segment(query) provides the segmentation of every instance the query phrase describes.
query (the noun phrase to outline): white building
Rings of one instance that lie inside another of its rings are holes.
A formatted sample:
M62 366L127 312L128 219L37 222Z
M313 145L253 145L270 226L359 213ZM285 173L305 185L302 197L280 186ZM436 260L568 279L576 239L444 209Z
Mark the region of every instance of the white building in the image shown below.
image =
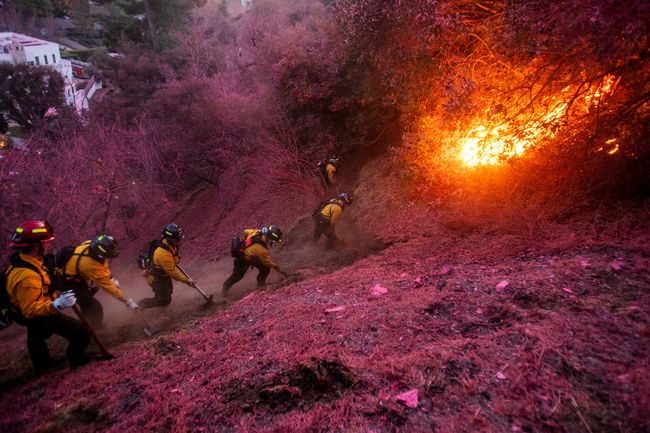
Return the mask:
M42 65L52 67L58 71L64 79L65 87L64 91L66 104L76 107L79 112L83 107L79 107L77 102L78 98L77 91L77 87L74 80L71 62L68 60L61 59L60 50L58 43L46 41L22 34L10 32L0 32L0 61L8 62L14 64Z

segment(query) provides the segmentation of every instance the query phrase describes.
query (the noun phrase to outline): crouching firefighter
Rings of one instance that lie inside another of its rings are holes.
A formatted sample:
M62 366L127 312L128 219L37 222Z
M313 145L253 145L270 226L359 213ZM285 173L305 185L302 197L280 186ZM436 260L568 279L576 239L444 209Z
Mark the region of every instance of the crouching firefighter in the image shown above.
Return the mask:
M180 262L180 257L178 254L181 242L184 237L184 231L177 225L172 223L165 226L161 234L160 240L155 240L150 243L149 247L149 251L143 265L144 269L143 274L154 293L154 298L145 298L138 302L139 307L143 309L155 307L162 307L170 304L173 290L172 279L183 282L191 287L195 287L197 283L182 272L177 266Z
M352 197L349 193L343 192L338 195L335 199L328 200L321 202L318 208L313 213L315 225L313 236L314 243L317 243L321 236L325 235L327 239L327 248L332 248L343 243L341 239L336 234L336 227L345 208L352 203Z
M27 347L35 371L40 374L50 368L51 360L46 340L53 335L58 335L69 341L66 353L70 367L75 368L88 362L89 358L84 352L90 341L89 330L78 320L60 312L64 309L72 307L76 301L74 292L67 291L58 296L50 290L50 277L43 263L43 258L53 238L53 229L47 221L29 220L21 224L11 236L9 245L14 251L4 272L7 293L12 304L16 309L20 317L17 321L27 327Z
M126 297L119 287L119 283L113 277L109 268L109 259L117 257L119 253L117 241L111 236L102 234L77 246L65 265L64 272L64 287L74 290L78 305L86 318L95 327L101 327L104 315L102 304L95 297L96 293L101 289L120 301L129 309L134 310L139 306L131 299Z
M231 253L234 258L234 264L232 273L223 284L222 292L222 296L226 296L231 287L243 278L249 267L256 267L259 271L257 277L257 287L261 288L266 286L266 280L272 268L285 276L289 275L282 270L272 259L269 250L271 244L282 241L282 232L277 226L268 226L261 229L245 229L240 236L235 236L231 242Z

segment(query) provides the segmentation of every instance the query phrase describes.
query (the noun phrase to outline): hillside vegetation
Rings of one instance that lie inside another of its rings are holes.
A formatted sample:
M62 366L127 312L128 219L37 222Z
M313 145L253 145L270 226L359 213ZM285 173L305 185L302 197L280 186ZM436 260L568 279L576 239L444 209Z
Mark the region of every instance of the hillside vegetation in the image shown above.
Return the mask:
M530 233L495 230L477 220L455 217L445 209L402 199L402 192L375 174L390 169L383 161L361 171L361 181L376 181L346 213L341 233L347 247L331 252L307 242L312 228L308 217L287 228L286 243L272 253L294 276L286 282L274 275L270 289L259 293L251 276L236 286L231 296L206 309L197 293L186 287L177 288L171 307L145 313L161 332L147 339L141 322L108 298L104 302L112 313L99 336L118 358L110 361L98 361L74 371L64 369L34 378L31 373L21 331L3 339L3 346L13 348L3 354L3 414L0 418L2 431L74 432L97 431L331 432L518 431L645 431L649 426L644 412L648 395L650 250L647 227L648 209L618 210L552 227L531 237ZM229 271L230 259L203 261L193 257L186 265L206 289L217 292ZM145 282L133 272L117 267L116 273L133 294L147 294ZM56 357L63 358L63 343L53 338ZM125 258L119 264L133 268Z
M0 431L54 432L135 431L178 432L642 432L650 429L644 409L649 405L650 245L648 219L650 87L647 2L585 1L362 1L262 0L240 15L215 1L196 8L166 48L123 40L119 58L95 58L111 89L85 119L61 116L36 128L25 151L10 151L0 162L0 226L8 232L27 217L47 218L55 227L58 247L107 231L118 238L123 251L111 266L129 297L151 293L135 266L136 253L170 220L184 227L183 265L218 302L207 310L194 290L177 285L171 306L145 313L162 331L148 339L139 320L106 297L107 325L98 335L117 356L71 371L63 368L35 378L31 372L21 327L2 332ZM272 272L268 290L256 292L253 271L224 299L217 294L232 268L227 242L235 232L267 223L282 226L286 239L270 252L291 275L285 279ZM354 195L338 229L346 245L333 251L311 242L313 208L325 195L314 163L332 152L342 155L338 189ZM62 341L52 339L53 354L63 357Z

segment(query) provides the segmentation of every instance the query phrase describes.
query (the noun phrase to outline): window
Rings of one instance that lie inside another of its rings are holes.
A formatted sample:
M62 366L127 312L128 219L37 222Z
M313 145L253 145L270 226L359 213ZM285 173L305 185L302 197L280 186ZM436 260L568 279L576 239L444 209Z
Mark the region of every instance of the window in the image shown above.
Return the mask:
M35 63L36 65L40 65L40 63L39 56L35 56Z
M52 54L52 62L55 63L56 63L56 58L55 54Z
M27 64L30 65L34 65L34 62L32 61L28 61Z
M48 63L48 59L46 55L44 55L44 62L46 66Z

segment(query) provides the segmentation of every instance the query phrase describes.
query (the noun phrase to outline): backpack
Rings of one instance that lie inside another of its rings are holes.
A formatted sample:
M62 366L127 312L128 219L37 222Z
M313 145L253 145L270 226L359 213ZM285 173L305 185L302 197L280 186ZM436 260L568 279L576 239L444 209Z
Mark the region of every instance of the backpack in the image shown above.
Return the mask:
M321 200L318 205L312 212L312 217L316 218L320 218L320 213L325 206L332 203L337 203L337 199L328 199L324 200Z
M258 243L266 247L266 244L262 241L261 236L257 234L247 240L241 238L240 234L235 234L231 239L230 245L231 257L241 257L244 255L244 251L254 243Z
M155 238L155 240L150 241L146 249L143 253L138 256L137 261L138 268L150 272L154 272L153 265L153 257L156 249L160 247L168 251L170 251L169 247L159 240Z
M238 233L231 238L230 245L230 251L232 257L239 257L243 255L245 248L245 242Z
M26 320L19 308L12 303L7 290L7 277L9 268L27 268L33 270L41 276L42 282L44 285L43 277L37 268L33 265L21 259L17 252L11 256L8 264L4 267L0 276L0 330L7 328L14 322L24 326L26 325Z
M65 273L65 269L68 262L74 255L75 246L67 246L54 253L49 253L44 256L44 265L50 277L51 283L51 289L57 291L62 291L67 290L67 279ZM79 259L77 262L77 272L78 274ZM76 255L81 256L86 255L82 253Z

